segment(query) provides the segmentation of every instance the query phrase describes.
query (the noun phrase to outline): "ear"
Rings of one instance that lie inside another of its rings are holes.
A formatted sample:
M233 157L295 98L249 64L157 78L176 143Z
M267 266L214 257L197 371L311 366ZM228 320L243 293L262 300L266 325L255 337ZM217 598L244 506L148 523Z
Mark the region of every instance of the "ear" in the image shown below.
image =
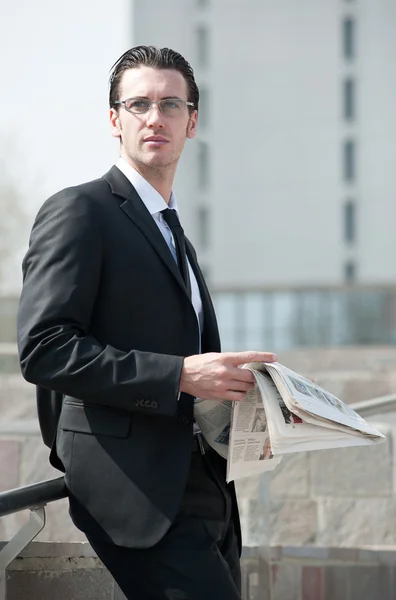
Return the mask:
M196 135L197 130L198 112L199 111L194 110L190 116L187 128L187 136L189 139L193 139Z
M112 136L120 138L122 129L118 112L113 108L111 108L110 111L110 124L111 132Z

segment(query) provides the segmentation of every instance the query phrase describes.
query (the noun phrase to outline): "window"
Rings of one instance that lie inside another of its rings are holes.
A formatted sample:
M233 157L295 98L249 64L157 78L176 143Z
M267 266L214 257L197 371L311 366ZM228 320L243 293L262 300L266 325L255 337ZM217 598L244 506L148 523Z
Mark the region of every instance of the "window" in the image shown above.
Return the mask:
M349 77L344 81L343 92L343 106L344 118L349 121L355 120L355 86L355 82L353 78Z
M208 144L204 142L200 141L198 144L198 184L199 188L203 190L207 189L209 182L209 153Z
M208 207L204 206L200 206L197 210L197 222L198 238L199 244L202 249L208 248L210 235L209 234L209 211Z
M204 277L206 284L209 285L210 281L210 277L211 271L209 266L201 263L200 266L200 268Z
M342 31L343 39L343 54L346 59L353 59L355 55L355 22L353 18L348 17L343 20L343 33Z
M344 270L344 277L346 282L348 283L352 283L357 280L356 279L356 266L354 262L350 260L345 263Z
M196 31L197 53L197 62L200 67L207 67L209 62L209 33L207 27L204 25L199 25Z
M208 125L209 117L208 94L208 90L204 86L200 86L199 114L199 124L205 129Z
M353 140L348 140L344 142L343 153L343 170L344 180L348 182L354 181L356 174L356 151L355 144Z
M344 206L344 239L346 243L351 243L355 242L356 238L356 208L355 204L352 200L348 200Z

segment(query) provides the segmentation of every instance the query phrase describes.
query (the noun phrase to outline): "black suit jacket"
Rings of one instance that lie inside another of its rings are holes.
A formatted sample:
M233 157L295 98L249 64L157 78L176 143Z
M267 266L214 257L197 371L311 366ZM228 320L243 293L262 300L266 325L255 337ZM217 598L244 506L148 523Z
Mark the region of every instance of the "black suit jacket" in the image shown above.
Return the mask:
M157 225L129 181L117 168L113 168L100 179L59 192L44 203L34 223L29 248L23 263L24 281L18 315L18 343L23 376L42 390L52 390L65 396L51 456L51 464L65 471L65 480L70 492L71 516L78 527L89 534L124 546L140 548L149 547L158 542L169 528L177 512L185 486L190 462L194 398L183 393L178 401L180 375L184 357L199 352L199 333L196 315L178 268ZM192 246L187 240L187 253L199 285L204 311L204 329L202 335L202 352L221 350L213 306ZM236 525L239 532L237 510L234 502Z

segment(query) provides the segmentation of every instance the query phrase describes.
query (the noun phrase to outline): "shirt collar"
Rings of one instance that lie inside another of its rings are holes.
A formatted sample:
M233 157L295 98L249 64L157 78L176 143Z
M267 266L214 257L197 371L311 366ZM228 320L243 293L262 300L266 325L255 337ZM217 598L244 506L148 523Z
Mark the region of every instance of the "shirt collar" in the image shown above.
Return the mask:
M131 166L123 157L119 157L116 166L128 179L135 189L151 215L154 215L167 208L175 209L178 214L178 209L176 197L172 190L169 205L168 205L158 191Z

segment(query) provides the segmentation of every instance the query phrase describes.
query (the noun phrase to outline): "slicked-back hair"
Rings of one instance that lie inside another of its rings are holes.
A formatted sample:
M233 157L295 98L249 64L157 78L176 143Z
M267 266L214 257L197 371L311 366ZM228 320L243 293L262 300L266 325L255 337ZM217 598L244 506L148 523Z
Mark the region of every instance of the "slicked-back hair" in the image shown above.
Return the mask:
M147 46L139 45L128 50L116 61L111 70L110 79L109 102L110 108L118 109L118 105L115 105L115 101L119 100L120 90L123 73L129 69L144 66L160 69L171 69L179 71L185 79L187 85L188 95L187 101L194 103L194 107L189 107L189 111L198 110L199 98L199 91L195 81L193 69L186 59L180 53L168 48L159 48L152 46Z

